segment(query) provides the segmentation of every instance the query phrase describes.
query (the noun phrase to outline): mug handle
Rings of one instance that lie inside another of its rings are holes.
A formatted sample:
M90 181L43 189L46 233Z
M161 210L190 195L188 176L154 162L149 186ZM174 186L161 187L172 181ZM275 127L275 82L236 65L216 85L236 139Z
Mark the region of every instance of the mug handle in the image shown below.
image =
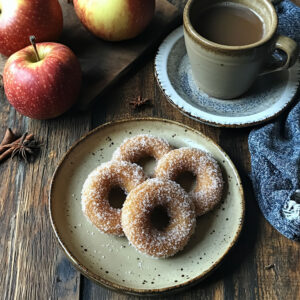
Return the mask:
M270 67L262 71L259 75L262 75L288 69L292 66L294 65L297 60L299 53L299 48L297 43L292 39L288 37L279 35L281 36L278 36L275 45L275 49L277 49L281 50L286 53L287 57L286 61L284 62L282 66L277 67L279 66Z

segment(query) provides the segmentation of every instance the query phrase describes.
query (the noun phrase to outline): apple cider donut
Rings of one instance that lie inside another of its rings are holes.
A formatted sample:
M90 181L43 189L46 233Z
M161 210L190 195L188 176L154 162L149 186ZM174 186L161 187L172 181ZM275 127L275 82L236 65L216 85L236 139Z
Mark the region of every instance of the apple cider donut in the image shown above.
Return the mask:
M141 158L145 157L150 156L158 160L167 153L172 150L172 149L168 142L161 138L146 134L141 134L143 135L138 135L131 138L125 140L116 150L113 155L113 160L121 160L130 162L134 163L138 162Z
M194 205L186 192L176 182L154 178L144 182L129 193L127 197L122 210L121 221L124 232L130 243L138 250L143 253L153 257L164 258L175 255L178 251L182 250L187 243L195 228L196 220ZM163 228L158 228L153 224L152 217L153 213L157 208L161 208L165 209L167 217L169 220L167 225Z
M191 172L196 178L196 186L189 194L194 202L197 216L203 215L214 208L219 202L221 200L223 187L223 180L221 170L217 162L208 154L196 148L182 148L173 150L165 155L158 163L155 172L156 177L176 181L179 175L185 172Z
M121 209L112 207L109 202L109 193L112 188L117 186L122 188L126 194L128 193L138 185L146 180L143 170L137 165L122 161L115 161L102 164L90 173L83 186L81 201L83 211L91 222L101 231L105 233L112 234L120 236L124 234L121 225Z

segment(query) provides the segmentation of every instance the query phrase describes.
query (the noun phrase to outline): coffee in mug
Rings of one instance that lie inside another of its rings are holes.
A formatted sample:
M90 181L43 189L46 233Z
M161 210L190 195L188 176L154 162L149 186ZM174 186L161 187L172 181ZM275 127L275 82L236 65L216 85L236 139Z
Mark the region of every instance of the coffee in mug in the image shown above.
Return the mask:
M188 0L184 10L184 33L185 43L194 79L199 88L211 96L223 99L230 99L237 98L248 90L258 76L265 74L290 68L296 61L299 53L297 42L285 36L277 35L278 18L273 5L269 0L262 0L258 1L248 0ZM285 52L287 58L280 66L266 67L275 49L279 49Z
M195 13L191 15L191 24L200 35L213 42L224 45L233 46L240 46L254 43L262 39L264 32L263 22L257 14L247 7L229 2L225 2L214 6L213 6L205 10L200 14Z

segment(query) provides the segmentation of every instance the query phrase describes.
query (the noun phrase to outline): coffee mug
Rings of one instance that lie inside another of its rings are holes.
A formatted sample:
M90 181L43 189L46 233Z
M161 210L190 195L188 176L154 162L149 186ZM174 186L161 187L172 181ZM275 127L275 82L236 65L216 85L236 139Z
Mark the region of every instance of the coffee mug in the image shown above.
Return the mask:
M199 88L211 96L222 99L233 99L245 93L251 86L257 77L261 75L290 68L296 62L299 51L297 44L295 41L285 36L281 36L276 34L278 20L276 12L273 5L267 0L254 1L252 0L189 0L186 5L184 11L184 33L185 43L192 71L193 77ZM239 46L231 46L219 44L203 37L196 30L193 24L193 20L203 12L213 5L218 5L224 3L233 3L254 11L260 18L263 24L264 29L264 33L261 39L253 43ZM279 66L267 67L267 62L271 60L274 49L280 49L286 53L286 60Z

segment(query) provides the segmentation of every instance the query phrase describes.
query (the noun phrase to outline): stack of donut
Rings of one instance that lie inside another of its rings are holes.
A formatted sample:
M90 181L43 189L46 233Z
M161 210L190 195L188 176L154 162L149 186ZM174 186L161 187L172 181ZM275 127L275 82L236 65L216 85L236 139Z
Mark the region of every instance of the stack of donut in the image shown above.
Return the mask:
M138 135L130 139L126 139L114 153L111 161L102 164L90 173L84 184L82 191L82 209L90 221L101 231L105 233L121 236L125 234L131 244L139 251L150 256L163 258L172 256L184 248L194 231L196 223L196 217L204 214L211 210L218 204L222 197L223 183L222 173L218 164L210 155L196 148L182 148L173 150L166 140L149 135ZM122 208L113 208L109 202L109 192L116 186L122 188L127 196ZM183 172L192 172L196 177L196 187L188 193L175 181ZM147 178L142 168L136 164L142 157L154 157L157 161L154 178ZM160 229L154 226L151 218L153 211L161 206L166 212L169 219L166 228Z

